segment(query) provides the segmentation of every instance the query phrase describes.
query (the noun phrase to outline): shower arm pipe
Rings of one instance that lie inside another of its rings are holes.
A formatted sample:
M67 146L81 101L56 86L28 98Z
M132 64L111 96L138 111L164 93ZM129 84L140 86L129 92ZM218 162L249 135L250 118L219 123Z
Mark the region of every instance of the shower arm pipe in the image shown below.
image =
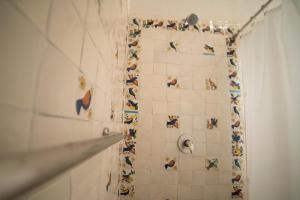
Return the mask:
M232 36L232 40L235 41L235 40L240 33L250 24L251 24L252 20L253 22L257 16L274 0L269 0L264 4L263 4L259 10L252 16L250 18L236 33Z
M10 155L7 155L0 157L0 199L3 200L16 198L29 192L41 185L69 170L79 164L95 155L123 139L122 133L110 132L108 128L103 131L103 137L84 141L69 143L62 145L34 151L27 153L18 153Z

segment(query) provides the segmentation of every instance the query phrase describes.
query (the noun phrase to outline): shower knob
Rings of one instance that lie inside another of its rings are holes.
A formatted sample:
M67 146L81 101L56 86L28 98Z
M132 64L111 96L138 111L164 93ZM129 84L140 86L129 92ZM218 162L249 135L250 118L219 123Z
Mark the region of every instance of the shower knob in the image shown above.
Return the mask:
M194 150L194 147L193 140L192 136L185 134L184 134L180 136L178 140L178 147L181 152L187 154L192 154Z

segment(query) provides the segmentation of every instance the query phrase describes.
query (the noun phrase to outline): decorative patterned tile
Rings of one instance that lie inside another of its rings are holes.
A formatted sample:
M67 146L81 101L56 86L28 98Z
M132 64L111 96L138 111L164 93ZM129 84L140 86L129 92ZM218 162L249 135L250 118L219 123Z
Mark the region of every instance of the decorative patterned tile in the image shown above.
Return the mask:
M206 90L217 90L218 87L217 86L216 81L211 78L209 78L205 80L206 88Z
M172 51L177 51L178 43L177 43L173 41L171 41L170 43L169 41L169 45L168 49L169 51L174 50Z
M215 50L214 46L213 46L210 44L204 44L203 50L203 54L206 55L215 55Z
M171 158L167 157L165 160L164 169L168 171L171 170L177 170L177 163L176 158Z
M169 114L168 119L166 123L166 127L169 128L179 128L180 124L179 123L179 116L175 115L170 115Z
M245 138L242 125L243 121L241 111L241 105L240 80L238 74L238 59L236 51L236 42L230 39L236 28L212 22L201 22L194 26L188 26L182 21L133 18L129 20L128 37L128 63L125 80L126 86L124 91L125 101L124 123L126 127L124 131L124 140L121 153L123 158L122 165L123 170L121 175L119 195L128 199L132 199L135 192L134 178L135 172L135 145L137 134L138 121L139 87L139 75L140 71L138 63L145 58L141 53L140 40L142 36L143 29L161 29L170 30L171 40L168 44L168 52L157 52L155 58L156 62L164 63L181 64L183 58L180 52L187 48L182 43L183 48L178 48L178 43L174 42L180 39L175 31L198 32L205 33L206 40L204 46L197 49L203 50L203 55L199 58L194 56L190 56L188 65L195 65L195 63L201 62L201 66L208 66L215 63L226 66L226 60L214 61L212 55L227 58L228 74L230 92L231 120L231 124L232 134L228 136L228 145L218 145L219 138L210 145L199 143L196 146L203 145L203 152L197 156L212 156L205 160L205 165L203 160L203 165L196 168L200 170L205 167L210 174L219 173L219 163L221 169L228 169L228 159L215 158L221 155L232 156L232 181L230 178L228 183L232 182L233 187L232 194L224 188L222 195L218 195L217 187L213 186L208 186L203 188L203 197L214 198L228 197L230 196L234 199L245 199L244 190L245 183L242 178L245 169L243 160L244 156L244 142ZM142 75L151 75L151 82L149 78L149 87L156 87L161 89L152 92L165 91L165 85L175 91L181 87L191 89L196 80L203 83L204 77L186 77L194 82L187 86L180 86L178 80L179 73L171 74L167 74L167 68L161 69L154 68L155 77L153 74L153 66L144 66L150 69L149 74ZM166 128L188 131L193 129L193 123L197 122L190 116L181 116L181 125L179 122L179 118L174 109L168 111L161 107L154 112L162 114L160 118L152 122L156 130L162 130ZM162 164L164 169L168 171L176 169L177 162L175 157L170 157L165 160L165 164L161 159L157 164L157 170L161 170ZM167 92L167 95L155 95L155 100L172 102L175 107L177 100L181 101L181 97L177 94L173 92ZM221 88L219 88L216 80L210 77L205 80L205 86L208 91L222 90L223 82L218 82ZM218 124L218 118L212 117L207 120L206 129L224 128L224 124ZM187 95L182 95L186 102L197 102L194 106L198 113L201 114L201 109L197 109L198 105L199 99L188 99ZM187 194L183 193L191 190L191 187L181 186L179 197L187 198ZM165 151L164 142L160 147L156 145L155 155L158 156L160 152ZM205 129L205 119L198 117L203 121L202 126L194 126L194 128ZM149 113L153 113L153 107L152 99L150 99L151 107L149 105ZM165 37L158 32L154 34L156 39ZM148 197L156 199L164 196L159 194ZM166 113L173 113L173 115L169 115L166 122L164 117ZM172 75L167 78L167 85L165 82L165 74ZM153 134L152 136L163 138L163 136ZM219 179L214 179L212 183L218 183ZM204 83L196 89L204 88ZM216 116L217 113L212 112L210 116ZM170 107L169 104L160 104L166 107ZM163 176L156 180L164 181ZM146 98L141 103L146 105ZM153 159L153 169L155 169L155 163ZM225 155L222 150L228 150ZM182 179L181 183L188 181ZM156 186L149 188L155 190ZM161 84L162 78L164 74L164 79ZM214 95L214 92L207 92ZM225 56L221 53L225 51ZM170 198L169 194L165 198ZM194 76L194 73L188 76ZM144 90L144 81L142 81ZM192 167L194 169L194 161Z
M172 88L170 87L180 88L179 81L178 83L178 78L176 77L169 76L167 82L167 87Z
M207 120L207 129L214 129L218 127L218 119L216 118L211 118Z
M219 160L216 158L208 158L210 159L206 159L206 161L205 166L207 170L209 170L213 169L217 170L219 165Z

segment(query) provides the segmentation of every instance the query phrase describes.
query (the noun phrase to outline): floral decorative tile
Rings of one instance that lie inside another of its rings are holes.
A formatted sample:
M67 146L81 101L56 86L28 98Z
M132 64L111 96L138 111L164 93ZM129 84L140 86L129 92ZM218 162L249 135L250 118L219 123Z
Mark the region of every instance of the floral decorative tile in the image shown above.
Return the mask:
M168 115L168 119L166 123L166 127L169 128L179 128L179 116L175 115Z
M213 169L217 170L219 166L219 162L218 158L209 158L211 159L206 159L206 161L205 166L207 170Z
M235 156L243 156L243 146L238 144L234 144L232 147L232 155Z

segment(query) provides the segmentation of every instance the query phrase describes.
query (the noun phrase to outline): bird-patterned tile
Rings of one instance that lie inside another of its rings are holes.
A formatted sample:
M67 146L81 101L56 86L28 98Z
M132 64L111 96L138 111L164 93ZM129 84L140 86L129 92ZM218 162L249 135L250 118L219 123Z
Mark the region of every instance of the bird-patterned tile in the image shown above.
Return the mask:
M167 50L170 51L175 51L176 52L177 51L178 43L174 41L170 41L168 45L168 46Z
M169 128L179 128L180 125L179 120L179 116L177 115L168 115L168 119L166 123L166 127Z
M167 87L170 88L180 88L179 82L177 77L173 76L169 76L167 79Z
M206 90L217 90L218 87L216 83L216 80L212 78L208 78L204 80L206 81L205 82Z
M138 120L138 113L133 111L125 111L124 114L124 124L132 126L137 126Z
M167 157L165 160L164 169L168 171L171 170L177 170L177 162L176 158L172 157L171 159L171 157Z
M233 185L232 195L231 193L232 200L233 199L244 199L244 189L243 185Z
M211 56L215 55L215 49L213 45L209 44L204 44L203 49L203 55L211 55Z
M209 119L207 119L207 127L206 125L207 129L214 129L218 127L218 119L214 117L213 117Z
M93 87L91 83L82 75L78 78L78 86L76 92L75 108L76 114L79 117L83 119L91 119L92 115L92 109L93 91Z

